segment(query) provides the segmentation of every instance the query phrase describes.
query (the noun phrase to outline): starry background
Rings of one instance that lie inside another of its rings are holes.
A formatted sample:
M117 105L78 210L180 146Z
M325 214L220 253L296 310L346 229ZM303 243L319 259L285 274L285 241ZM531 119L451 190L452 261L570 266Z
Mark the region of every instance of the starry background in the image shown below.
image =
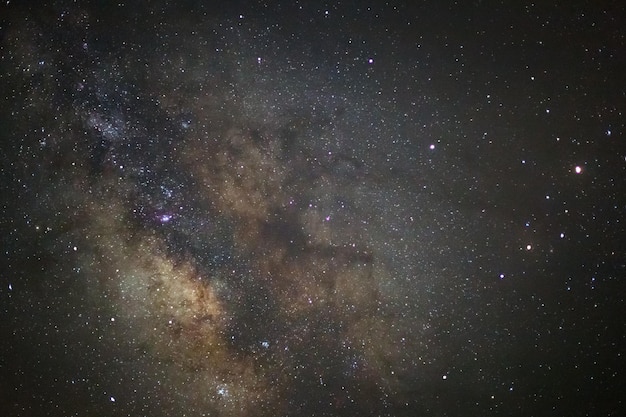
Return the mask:
M623 318L626 260L624 249L626 68L625 9L619 2L448 2L352 1L218 2L153 0L142 2L4 2L0 8L0 182L2 213L0 220L0 409L2 416L307 416L402 415L617 416L623 408L625 326Z

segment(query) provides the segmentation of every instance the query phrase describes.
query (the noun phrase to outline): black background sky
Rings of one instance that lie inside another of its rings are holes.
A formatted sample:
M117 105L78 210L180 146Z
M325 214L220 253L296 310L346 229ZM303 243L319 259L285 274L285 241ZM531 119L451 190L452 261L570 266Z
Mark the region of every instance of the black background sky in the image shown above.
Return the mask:
M4 416L324 416L383 415L619 416L623 411L625 325L624 320L626 157L624 115L626 104L626 9L620 2L483 2L284 1L4 2L0 7L0 183L2 215L0 219L0 414Z

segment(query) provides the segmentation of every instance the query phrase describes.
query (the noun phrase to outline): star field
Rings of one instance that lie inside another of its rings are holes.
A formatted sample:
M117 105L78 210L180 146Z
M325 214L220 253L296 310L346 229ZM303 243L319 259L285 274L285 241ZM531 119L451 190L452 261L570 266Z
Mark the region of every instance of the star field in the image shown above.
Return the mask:
M23 4L9 1L0 6L1 155L0 370L0 414L8 416L212 416L621 415L626 329L622 319L626 255L623 249L626 188L624 10L616 1L555 5L486 1L463 2L173 2L116 3L55 1Z

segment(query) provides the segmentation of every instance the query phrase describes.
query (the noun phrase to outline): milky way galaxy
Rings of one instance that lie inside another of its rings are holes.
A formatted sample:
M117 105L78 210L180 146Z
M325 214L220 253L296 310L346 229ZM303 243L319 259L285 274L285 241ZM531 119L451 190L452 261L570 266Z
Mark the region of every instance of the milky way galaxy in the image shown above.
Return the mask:
M625 333L619 317L626 260L619 244L623 236L626 154L623 147L624 65L612 52L625 44L615 9L589 5L585 11L518 6L468 5L341 4L287 4L182 2L177 6L155 0L135 5L60 1L37 5L1 5L2 151L2 242L0 352L0 414L8 416L191 416L614 415L624 405L619 392Z

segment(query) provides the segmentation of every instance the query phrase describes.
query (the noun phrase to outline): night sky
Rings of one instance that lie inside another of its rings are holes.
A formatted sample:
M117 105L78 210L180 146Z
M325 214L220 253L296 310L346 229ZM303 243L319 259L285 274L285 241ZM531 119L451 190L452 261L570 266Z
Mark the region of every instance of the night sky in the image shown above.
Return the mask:
M0 8L0 415L5 416L623 416L626 356L625 292L626 288L626 7L619 1L570 1L555 5L517 1L152 1L5 1Z

